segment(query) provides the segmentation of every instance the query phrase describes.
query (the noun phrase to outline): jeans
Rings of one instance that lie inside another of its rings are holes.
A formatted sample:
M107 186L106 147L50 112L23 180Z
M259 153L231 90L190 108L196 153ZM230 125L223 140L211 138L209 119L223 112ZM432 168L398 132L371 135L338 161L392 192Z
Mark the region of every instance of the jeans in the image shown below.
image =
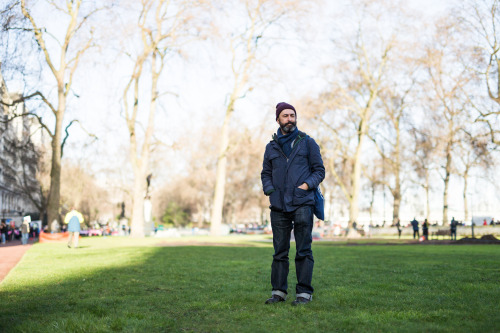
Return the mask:
M29 233L22 233L22 244L25 245L28 243L29 235Z
M297 281L296 290L296 294L307 294L312 295L314 289L311 284L314 262L311 246L312 242L313 214L313 210L312 206L303 206L292 212L287 213L275 211L271 211L271 223L273 234L273 241L274 251L271 275L271 282L273 291L278 291L287 294L288 285L287 281L289 269L289 255L291 232L293 228L296 244L296 252L295 261Z
M1 243L4 244L6 243L6 234L2 233L1 234Z

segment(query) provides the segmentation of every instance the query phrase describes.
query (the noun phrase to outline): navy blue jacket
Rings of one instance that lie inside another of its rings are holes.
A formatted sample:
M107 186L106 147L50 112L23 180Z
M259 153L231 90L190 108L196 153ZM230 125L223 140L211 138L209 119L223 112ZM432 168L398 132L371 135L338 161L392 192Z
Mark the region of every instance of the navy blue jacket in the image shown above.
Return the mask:
M273 137L273 140L268 143L264 155L263 166L261 177L264 193L270 197L270 208L277 211L290 212L294 211L301 206L308 205L314 206L314 189L316 189L325 177L325 171L319 147L315 141L304 133L299 131L299 134L293 144L293 148L288 159L277 142L276 133ZM306 182L310 190L302 190L297 187Z

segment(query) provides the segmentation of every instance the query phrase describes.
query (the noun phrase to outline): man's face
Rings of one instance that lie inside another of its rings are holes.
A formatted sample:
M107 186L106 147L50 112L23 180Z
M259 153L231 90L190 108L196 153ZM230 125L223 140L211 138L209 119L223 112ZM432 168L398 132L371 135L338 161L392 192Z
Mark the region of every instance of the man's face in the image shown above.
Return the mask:
M296 127L296 120L295 113L293 110L289 109L284 109L280 114L277 120L278 123L283 134L287 134L294 131Z

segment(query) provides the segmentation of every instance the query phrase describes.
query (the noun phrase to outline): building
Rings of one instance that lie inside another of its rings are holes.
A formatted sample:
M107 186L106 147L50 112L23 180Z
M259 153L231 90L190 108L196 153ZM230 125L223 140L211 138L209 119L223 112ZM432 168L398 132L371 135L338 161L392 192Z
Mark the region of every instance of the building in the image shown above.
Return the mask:
M31 215L33 221L40 219L40 209L42 200L40 192L40 187L37 177L39 154L37 147L41 147L42 141L35 145L32 136L38 134L38 141L41 135L40 125L33 123L33 119L27 116L15 116L27 113L24 102L14 104L13 101L21 99L19 94L9 93L5 82L0 73L0 95L1 99L0 110L0 218L13 219L17 226L21 224L23 215Z

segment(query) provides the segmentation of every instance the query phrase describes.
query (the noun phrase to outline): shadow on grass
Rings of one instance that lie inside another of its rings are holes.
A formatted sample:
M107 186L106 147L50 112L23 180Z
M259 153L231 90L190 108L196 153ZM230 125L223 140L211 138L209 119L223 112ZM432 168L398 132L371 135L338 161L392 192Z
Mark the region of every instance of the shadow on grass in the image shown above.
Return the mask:
M496 324L491 322L488 313L498 313L499 254L495 247L484 250L468 250L463 247L447 250L443 247L335 247L317 245L314 250L316 262L314 281L316 288L314 301L306 307L296 308L290 306L290 301L276 306L266 306L262 303L270 293L269 281L272 249L247 247L162 247L107 249L82 248L79 252L58 252L52 255L51 264L71 266L55 272L49 266L36 270L34 264L38 259L35 254L15 271L16 281L12 279L0 286L0 332L98 332L121 331L153 332L172 331L330 331L334 330L351 331L446 330L465 331L470 330L493 331ZM292 260L289 278L289 292L293 298L295 274ZM450 282L456 287L450 290Z

